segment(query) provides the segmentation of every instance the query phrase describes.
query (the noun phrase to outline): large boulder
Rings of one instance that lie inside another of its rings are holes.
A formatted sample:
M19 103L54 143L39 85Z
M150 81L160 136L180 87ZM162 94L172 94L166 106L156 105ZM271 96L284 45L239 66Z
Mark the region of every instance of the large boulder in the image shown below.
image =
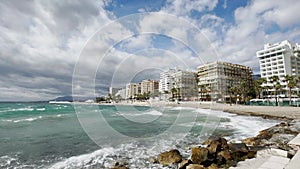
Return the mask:
M158 163L158 161L156 157L151 156L149 159L149 161L153 164Z
M220 156L224 158L226 160L227 160L231 159L231 155L229 150L227 149L228 150L224 150L218 153L218 156Z
M229 150L232 152L242 152L247 153L249 150L246 144L244 143L232 143L228 145Z
M163 165L164 166L177 163L181 162L182 158L182 156L181 156L179 151L175 149L171 150L167 152L164 152L160 154L159 153L158 159L159 163Z
M228 148L227 141L226 139L222 138L216 138L218 139L210 140L204 143L205 144L209 145L207 147L207 148L209 151L209 153L213 155L214 154L221 151L226 149Z
M185 168L188 169L204 169L206 168L202 165L196 164L190 164Z
M185 159L186 160L181 160L183 161L179 163L178 168L179 169L186 169L186 167L190 164L192 164L192 161Z
M248 146L244 143L233 143L228 145L229 147L230 155L233 160L236 161L244 160L248 158L252 158L255 157L257 151L253 150L249 150Z
M209 169L218 169L219 167L215 164L214 163L212 164L208 167L206 168Z
M111 168L112 169L130 169L128 167L128 163L124 162L115 162Z
M199 147L200 148L192 148L192 150L191 161L195 164L200 164L206 160L207 160L208 153L208 149L207 148L203 148Z

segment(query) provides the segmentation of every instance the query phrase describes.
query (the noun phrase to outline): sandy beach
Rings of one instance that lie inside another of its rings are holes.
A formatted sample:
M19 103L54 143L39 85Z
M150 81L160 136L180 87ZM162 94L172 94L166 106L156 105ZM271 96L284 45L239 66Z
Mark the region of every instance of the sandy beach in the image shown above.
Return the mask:
M286 106L284 107L276 106L278 107L272 106L257 106L241 105L231 104L233 105L226 104L207 102L180 102L179 104L174 102L163 102L159 101L161 102L125 102L115 104L117 105L127 105L144 106L163 107L161 106L182 107L186 107L201 108L205 109L222 110L226 112L231 113L242 115L259 116L261 116L265 118L282 119L300 119L300 107L290 107Z

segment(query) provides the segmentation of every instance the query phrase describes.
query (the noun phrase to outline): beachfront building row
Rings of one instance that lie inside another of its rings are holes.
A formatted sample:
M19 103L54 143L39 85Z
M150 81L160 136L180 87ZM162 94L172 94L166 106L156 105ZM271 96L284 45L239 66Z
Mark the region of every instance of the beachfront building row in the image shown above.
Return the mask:
M252 69L246 66L224 62L212 62L198 67L197 70L198 84L199 96L200 100L210 100L222 102L229 101L232 93L231 89L236 86L238 86L245 82L245 86L252 86Z
M272 84L271 77L276 76L278 76L280 80L280 84L283 88L287 89L287 85L284 81L284 77L287 75L298 77L300 74L300 45L296 43L293 43L287 40L284 41L272 44L269 43L265 44L263 49L256 52L256 54L259 60L260 67L261 77L266 79L267 83L262 85L271 87L275 84ZM283 92L281 92L283 97L288 95L286 94L288 93Z
M109 93L110 95L113 99L118 98L118 100L123 99L132 99L137 98L137 96L145 94L150 95L158 95L159 82L155 80L150 80L150 79L148 80L143 80L142 82L136 83L129 83L124 86L126 87L116 88L110 87L109 89Z
M246 83L245 86L252 86L252 69L248 67L241 65L224 62L211 62L198 67L197 71L185 70L178 69L176 68L167 70L167 71L160 73L160 77L159 82L155 80L144 80L138 83L130 83L126 84L125 88L116 88L114 89L110 88L110 93L114 98L118 97L124 99L135 99L139 96L145 94L148 96L160 96L160 100L187 101L193 101L197 100L206 101L221 101L219 102L229 101L230 97L230 89L233 87L238 86L242 83Z

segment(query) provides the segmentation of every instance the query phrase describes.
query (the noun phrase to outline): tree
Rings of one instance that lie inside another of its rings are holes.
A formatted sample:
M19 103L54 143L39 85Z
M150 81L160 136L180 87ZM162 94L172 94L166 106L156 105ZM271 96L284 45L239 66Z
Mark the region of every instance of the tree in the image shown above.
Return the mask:
M200 92L199 90L200 96L200 101L204 100L203 99L203 94L207 92L205 85L199 85Z
M96 97L96 102L99 103L107 100L103 97Z
M261 78L259 79L254 81L254 86L256 94L256 98L260 98L258 99L262 98L263 93L262 95L262 93L264 89L264 87L262 86L265 82L266 84L266 79L265 78Z
M240 94L242 97L242 101L245 102L245 100L248 90L248 85L246 81L247 80L243 80L240 84L239 86L240 90Z
M234 95L235 103L238 104L238 98L241 97L237 95L240 95L241 91L239 86L234 86L229 88L230 95L230 99L232 102L232 95Z
M284 82L288 83L287 84L287 88L289 89L289 105L292 106L291 96L292 94L292 90L296 85L297 84L296 80L293 76L287 75L284 77Z
M277 97L277 93L278 91L281 87L280 81L278 76L274 76L270 77L270 80L273 84L274 93L275 99L275 105L278 106L279 105L278 102Z
M262 90L263 89L265 92L266 90L269 96L269 91L273 88L270 86L263 86ZM269 98L267 99L268 107L270 104Z
M237 87L229 87L228 92L229 92L230 100L230 105L232 105L232 95L234 95L237 91Z
M108 102L112 101L113 99L112 95L109 93L107 99Z
M171 91L172 95L172 99L174 102L175 97L177 94L177 89L176 88L172 88Z

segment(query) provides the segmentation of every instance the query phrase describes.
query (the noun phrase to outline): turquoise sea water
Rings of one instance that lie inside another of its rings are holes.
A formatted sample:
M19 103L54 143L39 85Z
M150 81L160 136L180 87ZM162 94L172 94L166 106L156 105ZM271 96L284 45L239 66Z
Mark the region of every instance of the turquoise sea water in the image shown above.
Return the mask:
M124 106L83 105L61 104L35 103L0 103L0 168L107 168L111 166L114 161L127 161L132 168L158 168L162 166L149 163L148 158L153 155L157 155L159 152L173 148L180 149L184 156L189 154L189 145L195 145L199 144L203 136L212 134L225 137L229 139L239 139L256 135L258 131L271 126L277 123L276 121L263 119L256 117L239 116L225 113L220 111L213 111L200 109L167 107L163 109L159 108Z

